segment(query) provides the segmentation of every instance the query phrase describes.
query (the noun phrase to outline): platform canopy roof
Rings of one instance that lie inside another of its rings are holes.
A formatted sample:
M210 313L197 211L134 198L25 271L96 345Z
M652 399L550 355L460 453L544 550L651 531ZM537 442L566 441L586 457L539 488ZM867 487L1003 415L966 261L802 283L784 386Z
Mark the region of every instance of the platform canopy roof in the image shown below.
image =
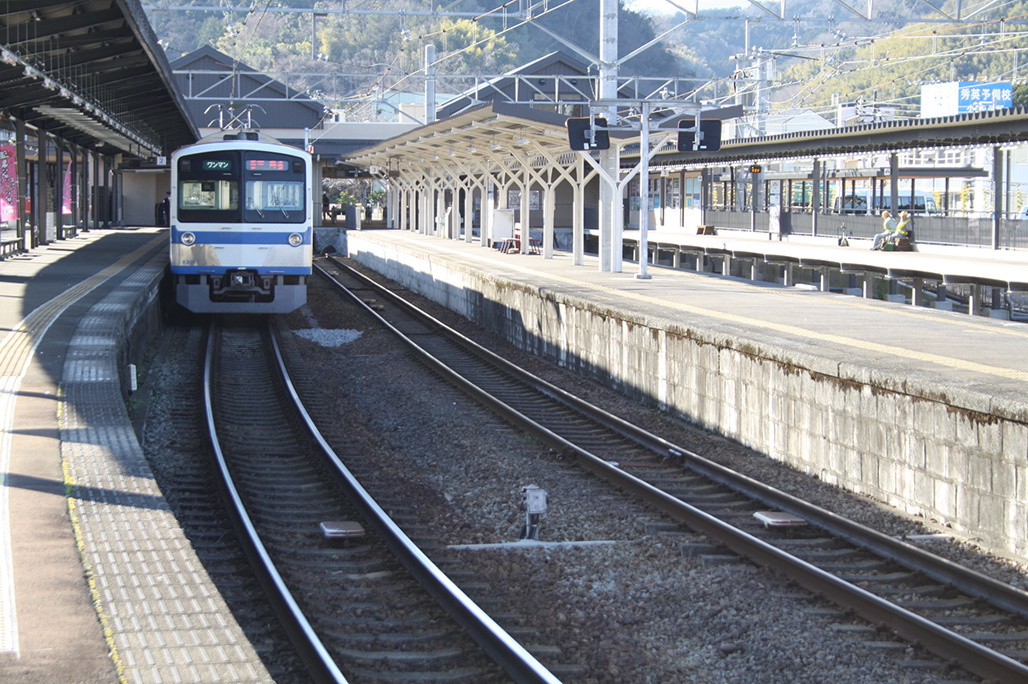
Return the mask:
M717 152L676 152L659 156L656 163L671 164L694 163L711 164L812 157L938 147L1011 145L1028 142L1028 110L1021 108L1007 108L941 117L893 120L835 128L792 132L783 134L727 140Z
M1028 109L1016 108L932 118L919 118L765 136L723 140L719 151L677 151L675 130L682 116L669 116L654 127L658 130L650 136L651 144L657 144L660 128L669 133L658 153L651 159L651 167L691 165L711 165L791 158L802 158L934 147L1009 145L1028 142ZM526 106L494 102L468 110L342 157L341 164L365 168L376 167L384 173L411 168L431 176L438 175L439 160L463 161L480 168L485 163L502 166L504 158L525 156L535 152L545 152L544 156L570 164L570 147L565 126L566 116ZM639 162L638 131L626 130L610 131L612 144L622 147L621 166L628 169ZM720 110L703 110L704 118L729 119L742 113L731 107Z
M464 161L478 165L493 159L498 165L521 154L543 154L554 159L571 153L565 123L567 116L522 105L499 102L490 102L449 118L434 122L344 156L339 161L346 167L381 170L381 174L403 172L408 168L429 172L434 168ZM612 137L633 135L626 131L611 133Z
M121 153L144 159L170 154L175 148L197 141L197 128L184 108L172 79L170 67L138 0L1 0L0 11L0 110L6 117L20 120L64 139L104 153Z

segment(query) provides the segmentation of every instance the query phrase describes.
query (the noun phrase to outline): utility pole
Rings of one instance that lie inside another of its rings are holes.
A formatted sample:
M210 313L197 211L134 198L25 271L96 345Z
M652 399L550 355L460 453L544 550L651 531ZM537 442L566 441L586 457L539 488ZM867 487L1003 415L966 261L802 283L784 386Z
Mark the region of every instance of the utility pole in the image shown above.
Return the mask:
M640 107L641 118L640 133L640 181L639 248L639 271L636 275L636 279L647 279L651 278L647 270L649 253L648 248L649 197L649 161L651 152L649 139L650 117L651 102L643 101Z
M436 120L436 88L435 75L436 71L435 62L435 57L436 53L434 44L426 44L424 50L424 56L426 77L425 84L425 125L430 124Z
M616 190L608 183L600 182L599 239L599 271L622 272L622 256L621 252L623 221L620 198L615 196ZM619 0L601 0L600 13L599 84L599 100L609 102L616 100L619 67L618 60L618 20ZM616 144L599 153L599 165L616 181L619 176L619 149ZM611 106L607 115L608 126L614 127L618 126L616 106Z

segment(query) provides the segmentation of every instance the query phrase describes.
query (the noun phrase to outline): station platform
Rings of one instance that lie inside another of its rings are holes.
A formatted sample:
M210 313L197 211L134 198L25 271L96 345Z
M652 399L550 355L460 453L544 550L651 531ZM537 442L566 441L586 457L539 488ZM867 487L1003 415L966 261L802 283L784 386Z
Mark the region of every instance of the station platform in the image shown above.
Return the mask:
M738 441L766 455L822 479L975 536L994 551L1028 558L1028 323L844 294L688 270L649 266L646 278L638 278L639 264L625 261L621 272L600 272L597 258L586 254L583 265L575 265L570 254L556 251L553 257L502 252L473 243L403 231L348 231L345 243L349 257L464 315L519 346ZM949 254L878 252L820 245L810 247L812 258L835 263L864 261L875 267L954 273L964 279L984 274L1012 283L1028 281L1028 254L978 252L978 261L961 265ZM716 236L695 236L692 245L731 250ZM772 249L802 254L808 247L774 245Z
M638 279L639 264L625 261L621 273L601 272L596 256L586 255L582 266L574 266L570 254L556 251L553 258L505 252L471 243L423 235L409 231L383 230L348 232L348 249L366 239L460 260L468 266L561 293L583 297L602 305L747 336L784 348L793 345L847 362L933 378L939 385L956 384L1015 400L1028 398L1028 323L988 318L873 299L721 276L715 273L648 266L649 279ZM846 264L856 270L863 264L882 271L934 271L965 279L992 274L994 279L1028 284L1028 254L971 250L963 260L954 254L875 252L850 248L734 240L708 236L693 236L684 245L714 252L755 253L761 244L779 255L789 251L795 259Z
M793 266L822 271L878 276L896 280L928 280L943 285L969 285L1018 293L1028 291L1028 251L996 250L980 247L915 242L912 251L871 251L872 239L850 238L844 248L837 239L799 235L776 235L772 233L719 229L708 234L654 231L648 238L650 253L668 250L675 252L677 262L685 255L701 255L749 261L759 267L761 263ZM633 247L637 257L640 240L639 231L625 231L625 244ZM915 297L922 296L924 304L931 298L915 291Z
M167 229L92 230L0 260L0 324L6 332L0 347L0 428L0 681L13 683L210 682L272 682L196 557L154 481L125 409L121 385L126 375L117 367L129 334L156 313L153 307L167 263Z

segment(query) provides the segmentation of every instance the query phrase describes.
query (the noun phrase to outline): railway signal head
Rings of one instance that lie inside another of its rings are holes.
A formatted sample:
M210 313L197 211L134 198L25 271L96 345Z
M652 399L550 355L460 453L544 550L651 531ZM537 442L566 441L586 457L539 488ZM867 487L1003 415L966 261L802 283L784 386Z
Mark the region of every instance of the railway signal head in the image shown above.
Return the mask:
M607 130L607 119L599 117L575 117L565 120L571 151L605 150L610 148L609 132Z
M677 151L716 151L720 149L722 124L721 120L717 119L701 120L699 126L699 137L697 142L695 121L688 119L682 119L678 125L679 130L677 147Z

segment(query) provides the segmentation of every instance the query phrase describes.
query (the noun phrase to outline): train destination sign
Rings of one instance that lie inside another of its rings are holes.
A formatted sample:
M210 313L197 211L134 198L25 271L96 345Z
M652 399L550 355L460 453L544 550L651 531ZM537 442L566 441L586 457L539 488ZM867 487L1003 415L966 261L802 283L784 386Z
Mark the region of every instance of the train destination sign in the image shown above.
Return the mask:
M276 171L289 171L289 164L286 160L260 158L262 159L248 159L246 163L248 171L259 171L263 170Z
M232 163L231 160L225 159L205 159L203 162L203 171L231 171L232 167Z

